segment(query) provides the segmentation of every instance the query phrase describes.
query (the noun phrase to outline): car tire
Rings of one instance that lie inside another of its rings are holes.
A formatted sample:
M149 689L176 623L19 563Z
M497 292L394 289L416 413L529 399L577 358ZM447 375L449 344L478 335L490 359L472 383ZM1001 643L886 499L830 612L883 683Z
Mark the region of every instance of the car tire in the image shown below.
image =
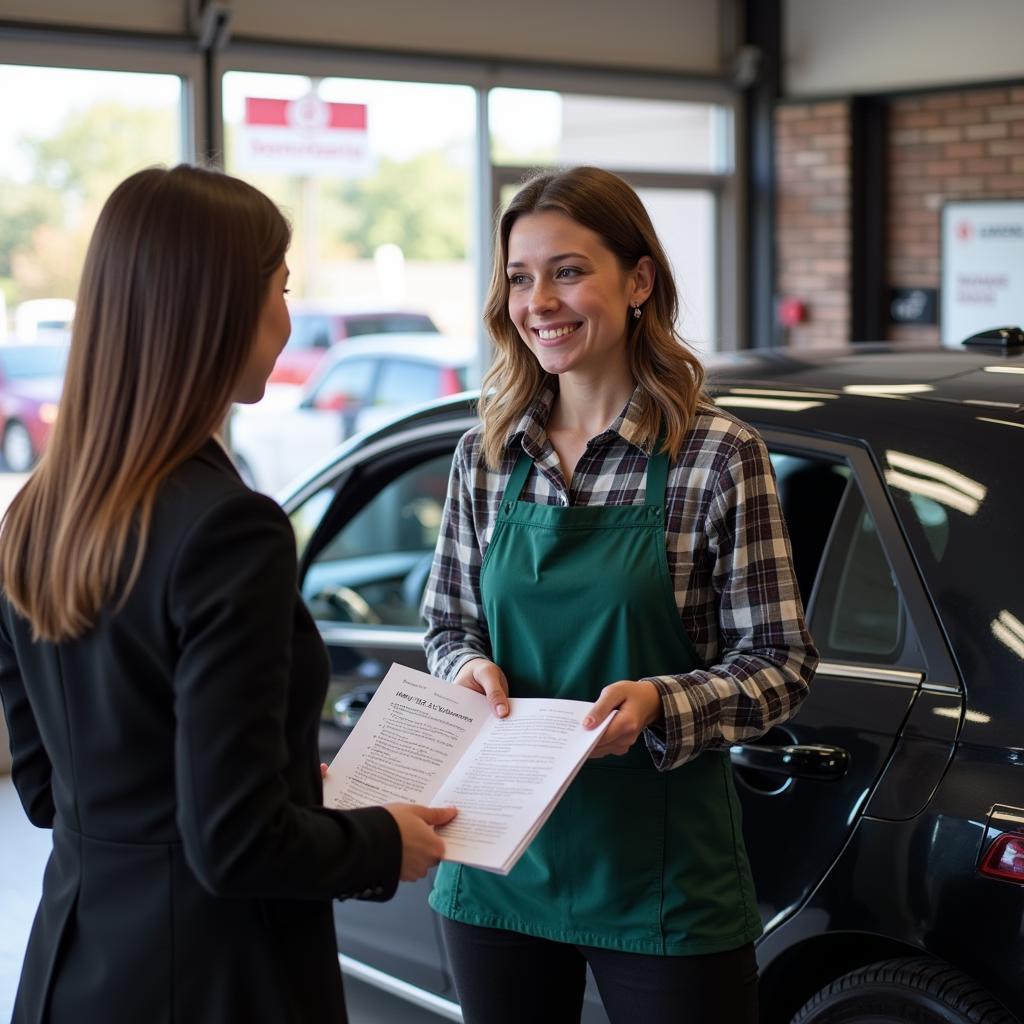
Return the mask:
M31 436L26 426L20 420L10 420L5 427L2 442L2 452L5 468L10 471L20 473L29 472L36 460L36 454L33 447Z
M909 1021L918 1024L1017 1024L1016 1019L1005 1011L987 992L960 971L929 958L911 957L870 964L838 978L811 998L792 1019L792 1024L902 1024Z

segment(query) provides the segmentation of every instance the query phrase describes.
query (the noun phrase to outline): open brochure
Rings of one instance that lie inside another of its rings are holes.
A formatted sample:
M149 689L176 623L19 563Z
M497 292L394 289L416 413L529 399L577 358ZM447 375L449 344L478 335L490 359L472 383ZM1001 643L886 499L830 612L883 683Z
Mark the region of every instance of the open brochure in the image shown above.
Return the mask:
M329 768L324 784L324 805L342 810L392 802L407 802L459 808L457 818L438 830L446 844L446 859L507 875L549 816L611 720L613 714L592 730L583 730L582 722L593 703L565 699L511 698L508 718L497 719L484 695L396 664L392 666Z

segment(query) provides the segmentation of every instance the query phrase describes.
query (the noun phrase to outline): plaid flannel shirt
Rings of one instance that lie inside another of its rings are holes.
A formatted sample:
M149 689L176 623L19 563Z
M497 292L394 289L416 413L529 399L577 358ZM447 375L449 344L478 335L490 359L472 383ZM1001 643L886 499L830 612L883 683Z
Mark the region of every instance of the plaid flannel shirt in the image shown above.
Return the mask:
M645 741L658 769L675 768L708 749L720 749L757 736L792 716L805 696L819 658L806 628L769 455L757 432L720 408L701 406L676 460L669 466L665 545L680 620L705 668L650 678L662 695L664 721L645 731ZM451 681L467 659L492 656L479 587L481 563L496 522L500 501L521 447L535 460L520 500L549 505L631 505L644 503L648 454L638 436L638 391L609 428L589 441L568 489L544 427L556 392L550 383L539 393L508 438L501 466L492 472L483 464L480 427L471 429L459 442L453 463L443 521L423 609L428 626L425 644L431 673ZM616 680L595 680L596 688Z

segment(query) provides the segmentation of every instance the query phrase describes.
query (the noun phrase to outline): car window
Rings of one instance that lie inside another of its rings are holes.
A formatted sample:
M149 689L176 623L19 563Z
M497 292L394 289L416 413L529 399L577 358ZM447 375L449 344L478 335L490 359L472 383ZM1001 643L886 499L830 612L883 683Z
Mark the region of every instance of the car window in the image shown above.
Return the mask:
M309 543L335 496L335 490L332 485L317 491L291 512L289 516L296 540L297 556L301 560Z
M434 324L427 316L411 314L396 314L346 320L346 336L351 337L370 334L402 332L414 333L437 332Z
M330 322L326 316L314 314L291 313L291 333L285 347L291 350L330 347L332 340Z
M912 519L919 528L935 561L941 562L946 552L950 537L950 523L947 509L940 503L927 496L915 493L907 493L904 500L898 503L903 507L908 506L912 514Z
M303 579L302 594L315 618L321 621L357 622L368 625L421 626L420 603L429 574L441 521L451 463L450 452L419 464L390 481L354 515L312 560ZM291 517L298 528L297 510ZM310 502L319 500L315 494Z
M380 378L377 385L375 398L376 404L401 406L424 402L441 395L441 368L432 364L402 360L387 360L382 362Z
M790 537L795 574L804 605L808 607L829 536L850 476L850 470L842 463L771 451L770 456L776 476L779 499Z
M67 360L68 352L67 346L41 346L13 347L0 351L0 367L5 375L12 379L27 379L57 377L63 376Z
M922 657L896 580L872 515L858 487L850 486L831 534L812 611L811 631L823 657L880 664L922 667Z
M340 361L327 373L311 395L311 401L314 406L322 408L337 408L345 404L365 402L372 387L376 362L372 360L353 359Z

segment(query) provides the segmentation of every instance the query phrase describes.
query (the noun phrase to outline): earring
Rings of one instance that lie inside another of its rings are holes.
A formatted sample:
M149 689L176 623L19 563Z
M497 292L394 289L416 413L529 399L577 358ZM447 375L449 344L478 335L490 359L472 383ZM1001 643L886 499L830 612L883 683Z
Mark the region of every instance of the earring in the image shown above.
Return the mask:
M639 304L634 302L633 305L633 314L634 319L638 320L642 317L642 312L641 308Z

